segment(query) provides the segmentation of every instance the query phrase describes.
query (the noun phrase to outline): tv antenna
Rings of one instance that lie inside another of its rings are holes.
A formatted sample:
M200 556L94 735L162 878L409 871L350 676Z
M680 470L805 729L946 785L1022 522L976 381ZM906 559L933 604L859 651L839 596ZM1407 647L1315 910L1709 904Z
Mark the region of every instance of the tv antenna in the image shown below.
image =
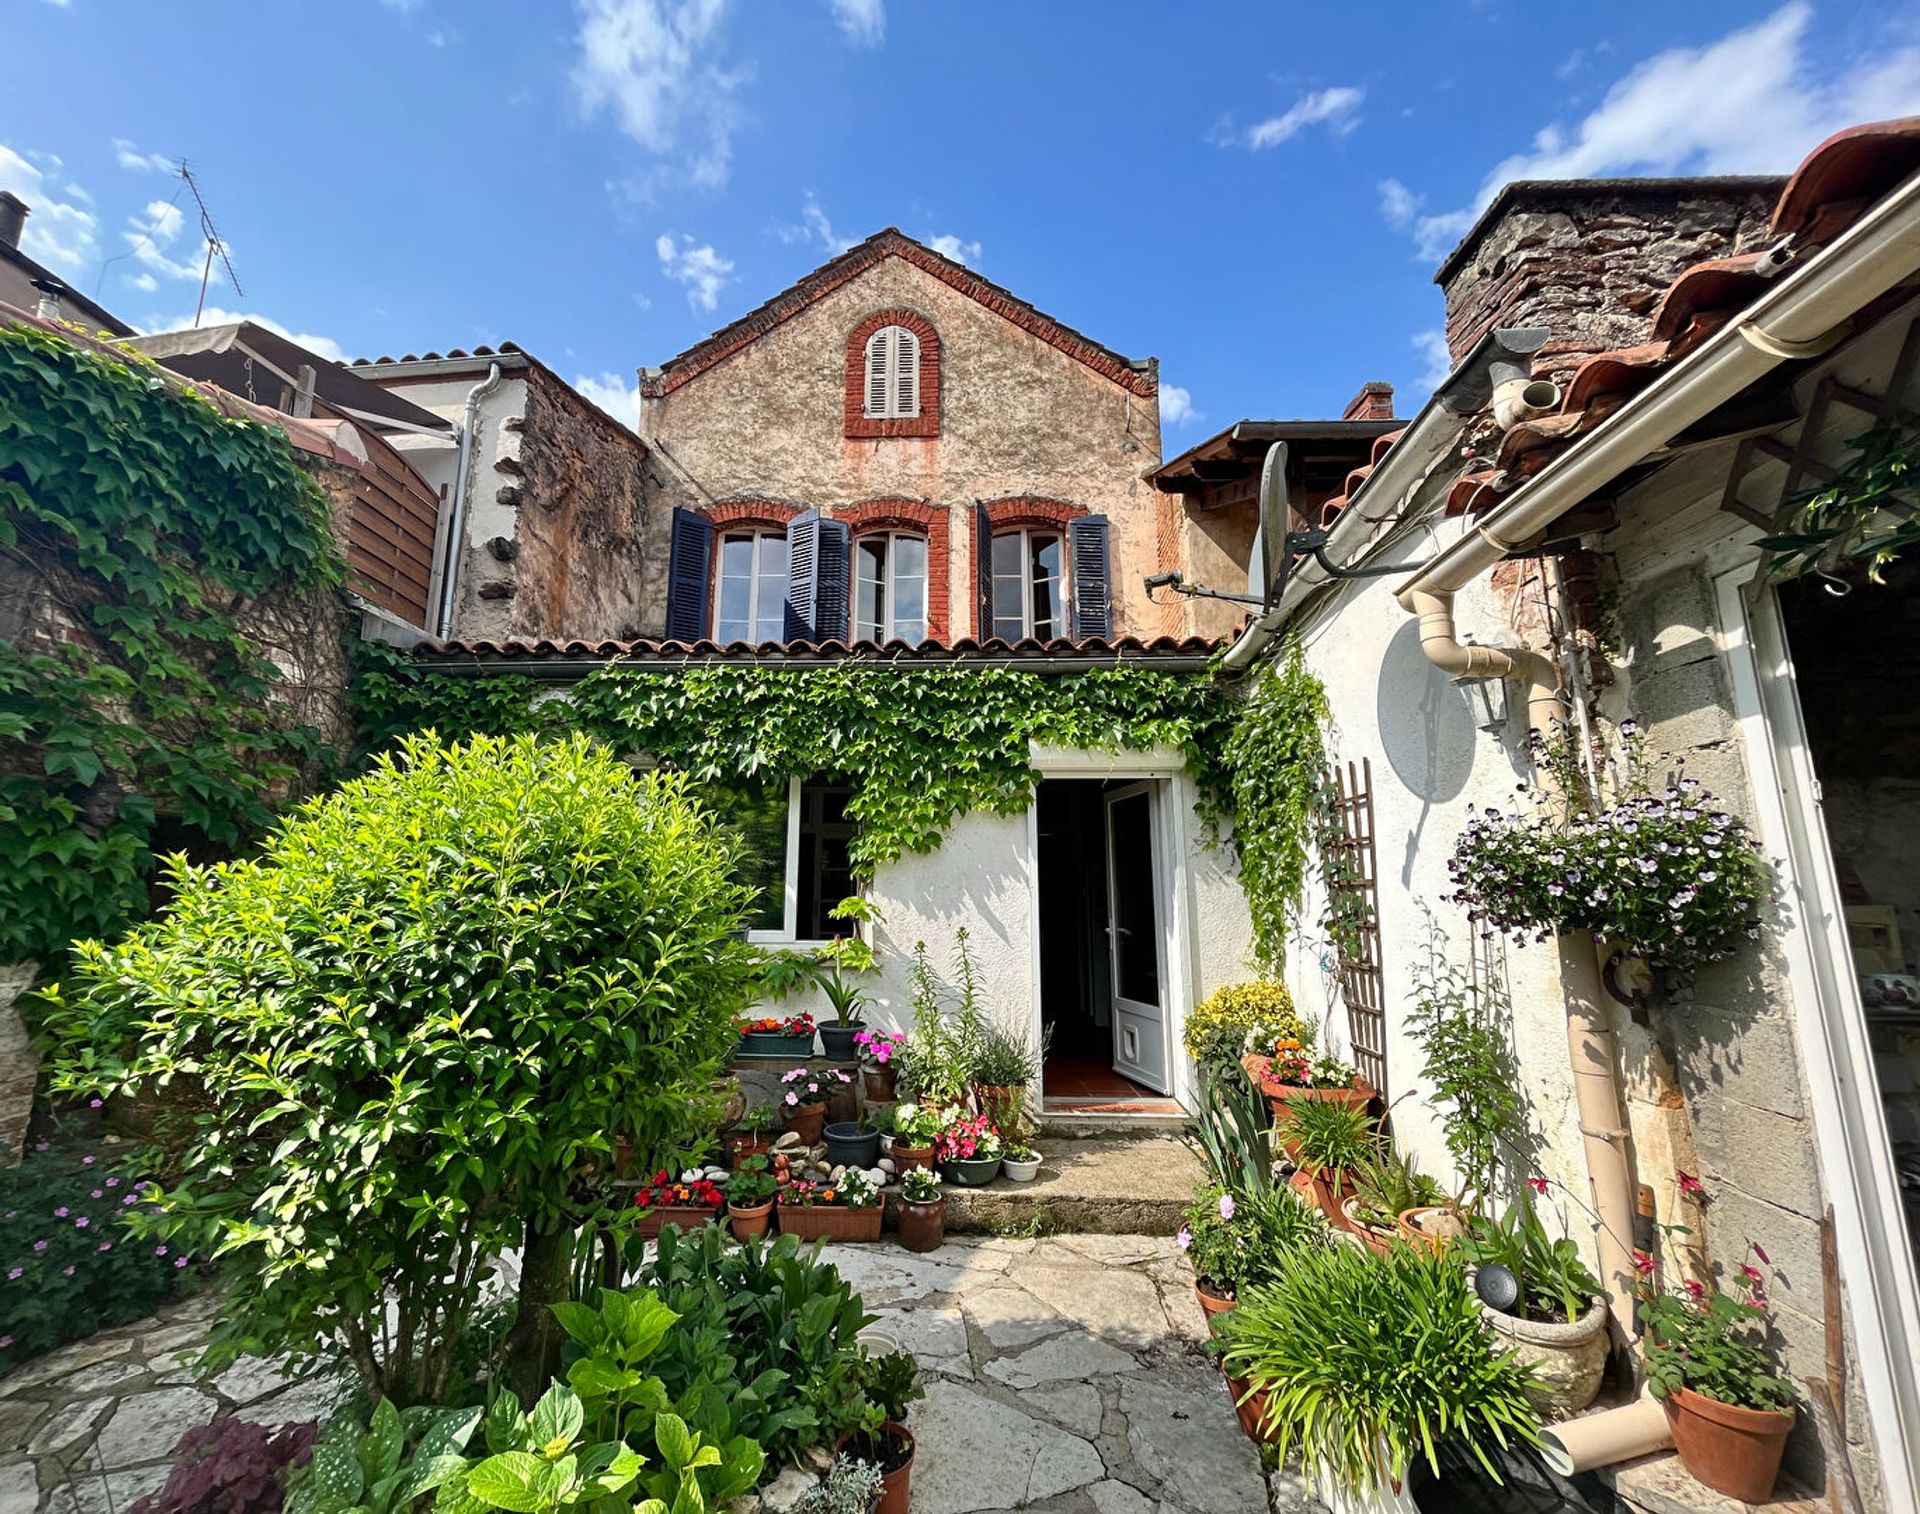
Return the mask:
M178 172L191 192L198 208L202 232L206 243L206 254L194 324L198 329L203 314L214 259L217 254L236 295L244 298L244 293L230 259L226 245L220 236L189 164L183 159Z

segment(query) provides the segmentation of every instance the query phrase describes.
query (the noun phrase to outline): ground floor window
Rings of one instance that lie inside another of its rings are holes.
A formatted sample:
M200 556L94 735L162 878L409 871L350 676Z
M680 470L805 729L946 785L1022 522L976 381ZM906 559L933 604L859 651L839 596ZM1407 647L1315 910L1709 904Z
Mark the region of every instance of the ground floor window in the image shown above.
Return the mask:
M855 827L846 810L853 789L846 783L812 778L710 785L705 798L742 840L741 878L758 889L757 901L749 917L749 939L763 942L822 941L850 933L851 924L829 918L830 909L855 891L848 851Z

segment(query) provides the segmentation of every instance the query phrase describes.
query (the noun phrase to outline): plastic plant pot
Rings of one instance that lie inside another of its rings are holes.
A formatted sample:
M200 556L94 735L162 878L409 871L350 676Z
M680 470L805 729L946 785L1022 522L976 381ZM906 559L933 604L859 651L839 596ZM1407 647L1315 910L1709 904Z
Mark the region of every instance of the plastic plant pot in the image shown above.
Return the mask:
M813 1055L814 1037L772 1032L752 1031L741 1035L737 1056L744 1058L775 1058L791 1061L803 1061Z
M866 1169L874 1167L878 1159L880 1134L876 1126L862 1125L858 1120L825 1124L823 1131L827 1162L831 1165L841 1165Z
M824 1057L833 1062L850 1064L858 1061L860 1052L853 1038L866 1028L863 1021L840 1022L827 1020L818 1027Z
M1019 1161L1007 1156L1002 1159L1002 1171L1009 1180L1017 1182L1030 1182L1034 1180L1042 1164L1042 1158L1037 1155L1029 1160Z
M999 1157L956 1159L940 1163L940 1173L943 1180L962 1186L983 1186L991 1182L999 1173L1001 1162Z

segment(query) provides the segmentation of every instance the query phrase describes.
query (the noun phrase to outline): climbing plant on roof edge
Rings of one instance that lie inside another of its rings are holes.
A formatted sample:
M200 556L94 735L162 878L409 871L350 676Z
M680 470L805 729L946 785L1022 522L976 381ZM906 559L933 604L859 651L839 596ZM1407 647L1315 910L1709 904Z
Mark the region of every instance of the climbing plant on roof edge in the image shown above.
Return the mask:
M283 674L242 628L241 611L279 593L326 587L342 576L326 499L279 430L228 416L133 352L111 355L35 327L0 327L0 780L0 963L55 958L74 937L110 934L145 910L156 816L221 849L241 844L271 818L273 799L324 760L319 735L275 695Z

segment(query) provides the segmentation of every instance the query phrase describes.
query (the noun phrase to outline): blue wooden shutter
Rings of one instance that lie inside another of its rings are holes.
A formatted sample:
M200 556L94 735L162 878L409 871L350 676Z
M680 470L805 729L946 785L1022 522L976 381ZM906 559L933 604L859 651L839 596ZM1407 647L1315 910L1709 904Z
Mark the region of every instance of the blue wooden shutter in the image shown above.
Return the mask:
M785 620L787 639L814 642L843 638L848 634L850 550L850 529L846 523L826 518L816 509L795 517L788 527L790 577Z
M670 639L693 642L709 635L712 573L713 526L702 514L678 507L673 513L671 530L666 635Z
M976 501L973 516L974 549L976 560L976 594L974 638L984 641L993 635L994 606L993 601L993 558L992 549L993 527L986 506Z
M1109 557L1109 521L1104 515L1089 515L1072 519L1067 527L1072 576L1071 601L1073 636L1078 640L1109 639L1112 628Z

